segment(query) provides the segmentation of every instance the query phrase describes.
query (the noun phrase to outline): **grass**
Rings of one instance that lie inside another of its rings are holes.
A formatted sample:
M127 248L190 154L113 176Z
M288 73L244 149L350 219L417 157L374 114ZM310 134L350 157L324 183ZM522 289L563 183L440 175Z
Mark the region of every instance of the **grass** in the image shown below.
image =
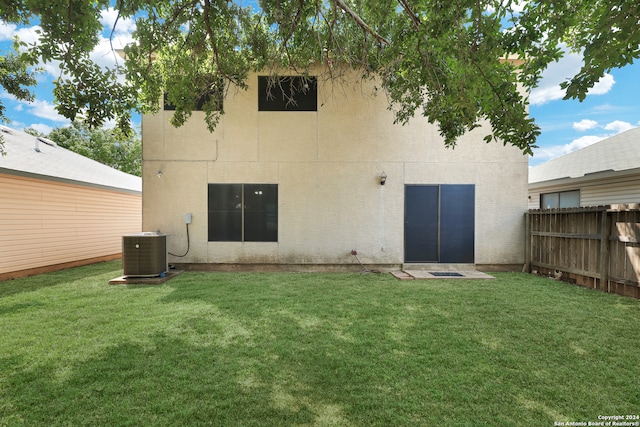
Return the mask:
M598 422L598 415L631 415L640 413L640 302L525 274L504 273L486 281L399 281L390 275L286 273L185 273L159 286L109 286L107 281L122 274L118 261L0 283L0 426L90 425L101 426L233 425L242 426L304 425L332 426L451 425L551 426L561 421Z

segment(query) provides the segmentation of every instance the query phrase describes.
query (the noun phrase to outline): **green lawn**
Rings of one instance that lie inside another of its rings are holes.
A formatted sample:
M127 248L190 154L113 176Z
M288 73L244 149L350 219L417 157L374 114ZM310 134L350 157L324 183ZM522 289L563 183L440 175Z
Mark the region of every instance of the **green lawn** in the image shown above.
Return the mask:
M518 273L496 274L497 280L400 281L388 274L242 273L184 273L162 285L110 286L107 281L122 274L118 261L0 283L0 426L90 425L94 426L271 425L436 426L553 426L555 422L596 422L600 416L640 414L640 301Z

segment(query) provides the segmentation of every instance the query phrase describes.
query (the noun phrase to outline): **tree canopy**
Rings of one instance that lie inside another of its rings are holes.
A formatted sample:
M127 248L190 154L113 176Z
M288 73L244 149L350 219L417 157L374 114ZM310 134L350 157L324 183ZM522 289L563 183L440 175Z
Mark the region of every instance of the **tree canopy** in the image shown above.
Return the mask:
M51 131L47 137L62 147L124 172L138 176L142 174L142 150L140 138L135 133L128 137L124 137L110 130L104 129L92 129L80 121L76 121L70 126L60 127Z
M561 58L564 46L584 54L584 65L577 75L565 83L566 97L583 99L589 89L609 70L632 63L640 54L640 2L628 0L543 0L519 3L512 0L323 0L261 0L251 8L246 1L200 0L69 0L65 1L13 0L0 5L0 20L21 25L37 22L41 28L40 41L31 45L17 43L15 53L7 54L0 60L0 82L6 91L23 100L32 96L27 88L35 83L30 67L55 60L62 72L54 87L58 112L71 120L80 117L90 126L98 126L110 119L116 119L123 130L130 126L131 113L156 111L164 90L175 109L173 125L185 123L202 94L231 87L245 88L245 80L250 71L289 69L304 74L320 63L331 78L338 78L341 66L360 71L364 79L374 78L387 93L397 122L404 123L419 113L438 125L447 146L455 146L456 139L486 119L491 123L491 130L484 140L512 144L530 155L540 129L527 113L528 91L535 87L548 64ZM113 6L120 19L135 19L134 41L124 49L126 59L115 68L104 69L89 57L103 29L100 19L101 11ZM204 104L207 123L213 129L221 113L216 99Z
M59 146L121 171L138 176L142 176L142 148L141 141L138 135L134 133L130 136L122 135L117 131L101 128L90 128L80 120L76 120L69 126L55 128L48 135L33 128L24 128L24 132L37 137L46 137L54 142Z

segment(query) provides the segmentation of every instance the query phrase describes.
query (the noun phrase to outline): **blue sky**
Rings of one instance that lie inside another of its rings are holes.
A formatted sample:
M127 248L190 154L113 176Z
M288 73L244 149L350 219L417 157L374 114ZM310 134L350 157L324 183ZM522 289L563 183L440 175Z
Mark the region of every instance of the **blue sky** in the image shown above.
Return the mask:
M533 166L640 125L640 63L620 69L613 70L598 83L583 102L562 100L562 93L558 84L579 71L582 60L580 54L567 54L560 62L552 64L545 73L539 87L530 94L530 114L542 129L534 155L528 162ZM31 103L19 102L2 92L0 98L6 108L6 115L11 121L8 126L18 129L31 127L46 134L54 128L66 125L70 122L59 115L54 110L52 91L52 80L60 75L56 64L46 64L45 71L38 76L39 85L35 90L36 100ZM105 65L113 64L117 57L112 52L108 36L117 14L111 10L103 13L102 20L105 27L105 36L93 54L94 60ZM0 23L0 48L3 52L10 49L12 37L17 35L26 42L37 40L36 27L20 28ZM120 19L112 41L115 48L120 48L130 41L134 25L133 21Z
M542 131L537 143L539 147L528 163L533 166L612 136L640 125L640 64L638 63L619 69L614 69L597 84L583 102L575 100L562 100L563 95L558 84L577 72L582 62L581 55L571 54L558 63L553 64L547 69L538 88L531 93L530 115L535 118Z

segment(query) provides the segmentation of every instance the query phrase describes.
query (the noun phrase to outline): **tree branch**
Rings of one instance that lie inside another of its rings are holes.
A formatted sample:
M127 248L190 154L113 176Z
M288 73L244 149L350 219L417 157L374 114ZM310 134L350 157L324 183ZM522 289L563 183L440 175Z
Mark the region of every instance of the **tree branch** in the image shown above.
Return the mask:
M385 38L379 34L373 29L366 24L358 15L345 4L343 0L334 0L334 3L341 9L351 16L358 25L363 29L373 35L375 39L381 43L387 45L391 45L390 41Z
M117 15L112 27L111 32L109 36L109 42L111 50L114 54L114 58L116 62L117 66L118 64L118 55L115 50L113 44L113 40L116 29L116 27L121 15L121 11L123 6L122 4L122 0L118 0L116 4L117 10Z
M299 0L298 8L297 9L296 13L292 22L291 28L288 35L284 38L283 43L284 47L286 45L293 35L298 26L299 25L302 13L302 9L304 5L303 0Z
M210 18L209 14L211 5L209 0L204 0L204 20L208 37L210 39L211 45L214 55L214 57L217 69L220 71L220 60L217 46L216 41L211 25Z
M409 16L415 28L417 29L420 27L421 23L420 19L412 10L410 6L407 2L406 0L398 0L400 4Z

